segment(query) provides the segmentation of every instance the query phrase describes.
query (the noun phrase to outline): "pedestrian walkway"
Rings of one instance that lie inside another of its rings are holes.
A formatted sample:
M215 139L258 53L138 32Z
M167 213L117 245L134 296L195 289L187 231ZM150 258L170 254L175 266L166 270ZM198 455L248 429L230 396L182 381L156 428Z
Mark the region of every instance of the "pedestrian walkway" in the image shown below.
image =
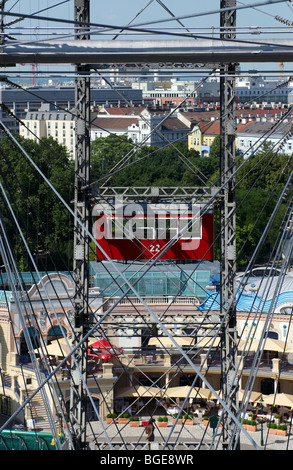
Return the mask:
M221 450L222 444L219 430L213 439L213 431L211 428L204 426L202 422L198 422L192 426L182 425L178 424L174 426L170 423L167 428L158 428L155 422L155 439L152 445L153 449L171 450L172 448L189 450L205 450L214 449ZM149 444L146 439L145 429L143 426L137 427L132 427L128 424L124 425L118 424L110 424L103 423L104 429L99 422L91 422L89 426L87 434L91 449L111 449L111 444L114 449L125 448L132 450L148 449ZM265 425L263 427L263 439L260 426L256 432L241 432L240 439L240 448L246 449L285 450L293 450L293 434L285 437L267 434L267 429ZM211 448L212 440L215 445ZM262 439L264 445L261 445Z

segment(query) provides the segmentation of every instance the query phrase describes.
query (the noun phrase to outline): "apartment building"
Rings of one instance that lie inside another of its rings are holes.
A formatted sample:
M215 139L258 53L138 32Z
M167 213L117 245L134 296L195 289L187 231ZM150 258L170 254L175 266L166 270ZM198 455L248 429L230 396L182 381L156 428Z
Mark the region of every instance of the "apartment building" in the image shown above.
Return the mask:
M220 136L220 120L215 119L208 123L204 122L196 123L192 125L190 133L188 137L188 148L196 150L200 153L201 157L205 157L209 156L212 144L217 136ZM238 148L238 138L239 134L252 125L251 121L246 122L246 120L244 120L235 124L235 141L236 151Z
M254 122L239 131L237 136L238 148L239 153L243 155L245 159L262 148L262 146L265 141L270 142L278 153L291 156L293 148L293 140L291 136L285 139L286 135L291 132L292 122L285 122L281 125L277 127L274 126L275 122Z
M143 100L151 102L155 105L173 107L181 105L185 107L188 106L194 106L196 102L195 84L190 81L178 81L173 79L162 82L154 82L148 81L132 83L132 88L142 90Z
M126 135L135 143L139 143L139 118L140 114L145 108L141 106L137 106L131 107L127 106L123 107L114 106L105 106L105 105L98 108L97 115L91 124L90 131L90 135L91 141L101 137L105 138L110 134L114 134L119 136Z
M152 112L142 107L102 107L102 110L97 112L96 117L91 119L90 132L90 137L91 141L102 137L106 137L112 134L119 135L125 135L135 143L149 146L154 145L160 147L164 147L170 142L184 141L187 142L189 127L180 117L177 113L168 117L168 114ZM52 137L67 148L71 159L74 159L75 139L75 127L74 114L73 110L65 111L59 111L51 104L45 103L36 111L27 112L19 127L19 134L25 138L36 140L38 139Z
M111 133L118 135L125 135L135 143L149 146L154 145L158 147L164 147L170 142L187 141L189 130L189 125L180 118L179 113L172 115L167 113L157 112L142 108L122 108L117 107L113 108L105 108L98 113L97 117L92 123L90 131L91 140L101 137L105 137Z
M50 86L49 85L41 86L33 86L20 89L6 85L0 87L0 101L5 104L10 112L0 109L0 118L11 132L18 132L18 121L13 118L13 115L20 119L26 119L27 113L32 112L37 112L43 103L51 103L55 110L64 111L73 109L75 105L75 90L74 83L66 85ZM114 88L104 87L91 87L90 99L92 109L100 105L106 104L109 106L117 106L125 103L125 101L134 105L141 105L142 101L142 91L138 89L134 90L130 87L121 85Z
M70 159L74 159L75 139L75 126L73 113L69 111L56 111L56 108L49 104L45 103L41 105L38 111L34 111L28 112L22 122L24 123L19 125L19 134L25 138L35 140L52 137L67 148L69 153Z

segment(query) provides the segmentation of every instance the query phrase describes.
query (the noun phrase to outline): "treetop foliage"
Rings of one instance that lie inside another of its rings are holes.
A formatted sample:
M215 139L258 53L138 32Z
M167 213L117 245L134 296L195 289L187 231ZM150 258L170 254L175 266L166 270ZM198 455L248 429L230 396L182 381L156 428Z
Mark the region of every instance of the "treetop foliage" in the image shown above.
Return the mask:
M1 160L0 173L0 179L5 193L11 204L11 208L7 207L3 193L1 191L1 210L10 242L19 263L20 271L35 270L24 247L20 231L26 239L29 247L37 263L39 269L50 270L57 268L67 270L72 261L72 245L73 221L60 200L18 147L5 137L0 145ZM65 201L70 204L73 199L74 189L74 170L73 163L69 161L67 149L56 142L53 138L43 139L38 142L17 137L22 147L35 163ZM15 226L11 210L15 213L20 226L20 230ZM63 264L61 260L63 256Z
M0 144L1 159L0 178L3 189L1 196L1 211L10 242L21 270L35 270L23 245L19 231L15 225L11 210L19 221L23 233L40 270L53 269L66 270L72 269L73 245L73 222L72 217L58 198L20 150L7 137ZM124 136L110 135L106 138L97 138L91 145L91 181L99 186L207 186L212 185L219 186L220 162L220 141L217 137L212 144L209 157L202 158L196 151L187 149L187 144L180 142L160 149L156 147L145 147L139 148ZM270 144L266 144L261 151L244 162L241 156L237 156L236 191L236 226L238 264L245 264L252 254L265 227L285 182L292 169L292 163L288 156L275 154ZM74 197L74 162L70 161L66 148L51 138L37 142L17 137L23 148L30 156L68 205L72 204ZM263 260L268 255L279 228L280 222L286 207L285 202L270 232L268 241L262 252ZM10 201L11 208L6 205L3 190Z

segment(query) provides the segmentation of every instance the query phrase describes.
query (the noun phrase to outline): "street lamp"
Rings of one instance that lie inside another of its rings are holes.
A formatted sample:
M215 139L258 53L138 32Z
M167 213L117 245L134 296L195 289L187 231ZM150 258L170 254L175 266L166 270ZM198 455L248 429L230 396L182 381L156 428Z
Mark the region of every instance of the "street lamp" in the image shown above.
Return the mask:
M264 445L263 440L263 418L261 418L261 441L260 445L262 446ZM263 405L264 399L263 401L262 395L259 401L261 408L261 415L263 415Z

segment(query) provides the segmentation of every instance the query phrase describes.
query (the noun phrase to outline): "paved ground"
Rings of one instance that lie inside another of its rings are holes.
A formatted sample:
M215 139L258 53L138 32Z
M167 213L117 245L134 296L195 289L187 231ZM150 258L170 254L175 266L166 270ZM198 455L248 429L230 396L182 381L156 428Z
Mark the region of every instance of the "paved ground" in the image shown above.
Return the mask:
M130 450L149 449L149 444L146 440L146 436L144 427L134 428L128 425L114 424L108 425L104 423L104 430L100 423L96 422L91 424L92 428L88 430L88 435L91 449L111 449L109 440L115 449L125 448ZM198 422L192 426L184 426L177 424L174 428L170 422L167 428L155 428L155 441L151 445L154 450L167 450L165 442L169 443L169 450L173 449L175 443L178 450L193 450L197 449L200 442L200 450L209 450L213 435L213 430L204 426L202 422ZM261 430L254 432L241 433L240 442L240 446L241 450L256 450L260 449L269 450L293 450L293 435L284 437L267 434L267 430L264 424L263 431L263 446L261 446ZM218 433L215 438L216 447L217 451L222 449L222 442Z

